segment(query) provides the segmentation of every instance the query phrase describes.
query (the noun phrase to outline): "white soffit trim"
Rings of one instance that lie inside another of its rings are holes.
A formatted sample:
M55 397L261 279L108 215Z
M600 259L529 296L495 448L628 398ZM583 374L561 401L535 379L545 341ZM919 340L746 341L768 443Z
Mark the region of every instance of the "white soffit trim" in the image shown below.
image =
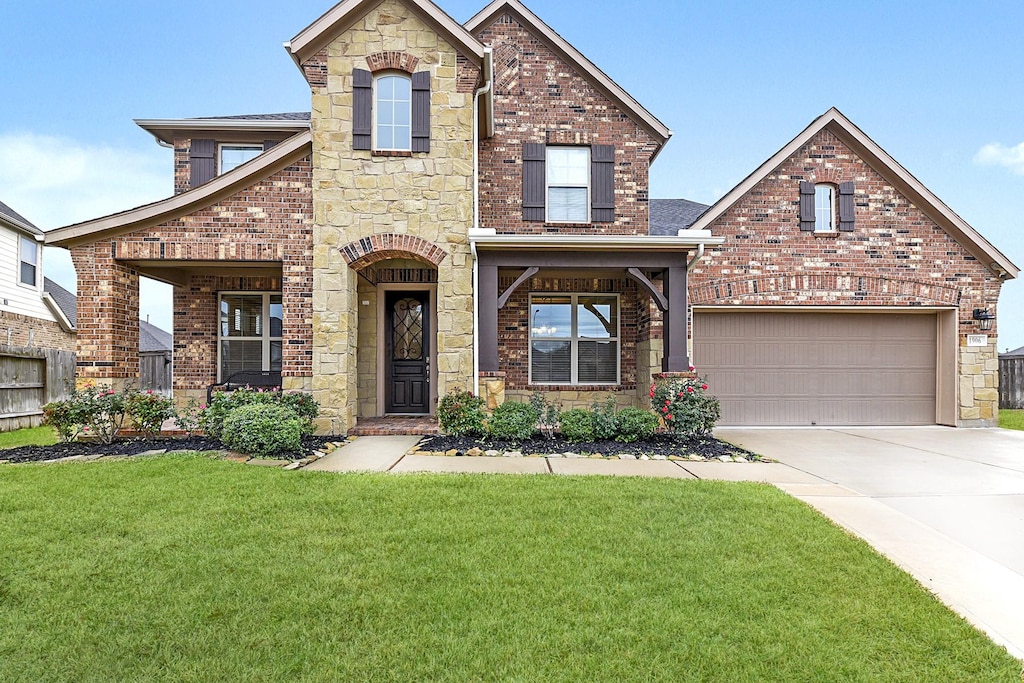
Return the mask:
M295 36L285 47L300 63L315 55L337 35L350 27L368 12L381 3L381 0L344 0L337 4ZM484 47L473 35L430 0L398 0L436 30L447 37L454 47L479 65L483 59Z
M711 224L810 140L816 134L826 127L849 146L877 172L891 182L917 206L996 274L1005 273L1008 278L1016 278L1020 269L863 132L837 109L833 107L817 119L707 210L693 225L692 229L709 229Z
M258 132L263 131L292 133L298 131L310 129L310 120L276 119L211 119L135 119L134 123L148 132L158 139L169 144L173 144L175 131Z
M465 23L466 28L473 33L486 26L497 15L503 12L509 12L537 34L560 57L575 68L604 94L614 101L636 121L658 140L660 149L672 135L672 131L660 121L606 74L520 2L516 0L495 0Z
M651 251L681 249L688 250L700 244L718 245L724 242L725 238L711 235L710 231L680 231L680 236L614 235L595 236L591 235L523 234L496 234L493 229L470 229L469 234L470 242L480 248L566 250L600 250Z
M74 333L76 329L50 294L45 291L42 295L42 299L50 311L54 316L62 328L65 332Z
M67 247L130 231L143 229L187 214L203 208L261 180L310 153L312 136L311 131L307 130L287 139L250 161L196 188L160 201L123 212L85 222L58 228L46 233L46 245Z

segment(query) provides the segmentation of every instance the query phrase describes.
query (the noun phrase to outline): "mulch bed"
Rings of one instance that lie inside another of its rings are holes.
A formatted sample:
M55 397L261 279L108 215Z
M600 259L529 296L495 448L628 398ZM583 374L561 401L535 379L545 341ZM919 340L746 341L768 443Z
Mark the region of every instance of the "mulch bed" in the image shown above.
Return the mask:
M644 455L651 456L655 455L684 457L695 455L710 459L726 456L734 457L739 456L752 460L759 459L756 455L744 449L708 436L697 437L677 436L666 434L656 434L648 439L632 443L624 443L613 441L583 442L569 442L558 436L552 439L540 437L518 442L514 442L497 439L481 439L466 437L438 436L425 438L419 445L420 451L447 452L453 450L462 455L473 449L505 451L518 451L524 454L550 454L571 453L610 456L629 454L638 457Z
M133 456L158 450L175 451L217 451L227 449L219 440L203 436L190 437L141 437L116 440L110 444L83 442L60 443L48 446L25 446L9 449L0 450L0 460L15 463L38 462L76 456ZM326 442L338 440L336 436L304 436L302 452L294 457L303 457L318 449Z

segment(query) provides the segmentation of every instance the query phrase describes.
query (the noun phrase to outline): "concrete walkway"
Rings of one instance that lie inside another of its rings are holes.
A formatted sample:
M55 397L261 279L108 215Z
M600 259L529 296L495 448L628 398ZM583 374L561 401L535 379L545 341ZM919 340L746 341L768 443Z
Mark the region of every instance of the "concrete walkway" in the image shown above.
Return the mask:
M778 485L856 534L917 578L923 585L1017 657L1024 659L1024 432L995 429L956 429L940 427L904 428L760 429L721 428L716 436L829 482L826 486Z

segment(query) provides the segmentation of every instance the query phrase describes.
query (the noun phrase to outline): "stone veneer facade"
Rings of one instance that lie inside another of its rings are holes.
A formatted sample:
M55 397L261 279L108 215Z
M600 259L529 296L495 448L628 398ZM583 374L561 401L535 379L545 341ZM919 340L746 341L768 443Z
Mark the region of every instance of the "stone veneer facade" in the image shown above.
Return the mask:
M422 287L435 290L434 379L431 410L436 406L436 398L456 388L472 389L473 345L472 271L468 235L473 216L473 92L478 73L443 37L397 0L384 0L336 38L304 68L312 89L314 218L313 237L313 395L322 405L321 429L341 434L351 427L360 413L359 397L369 398L376 383L377 289L359 283L360 277L344 256L344 246L375 235L414 235L438 247L445 256L436 266L436 285ZM383 154L352 149L352 99L353 69L409 65L431 73L430 151L425 153ZM422 254L398 249L391 254L392 258L424 260Z
M958 424L962 426L992 426L998 420L996 329L988 330L989 346L981 348L966 347L967 335L981 333L972 315L974 307L995 309L1002 281L826 127L709 226L715 235L727 237L724 245L710 247L690 275L690 304L695 306L750 305L917 307L957 308L959 397ZM856 224L853 232L812 233L799 231L799 181L855 184Z

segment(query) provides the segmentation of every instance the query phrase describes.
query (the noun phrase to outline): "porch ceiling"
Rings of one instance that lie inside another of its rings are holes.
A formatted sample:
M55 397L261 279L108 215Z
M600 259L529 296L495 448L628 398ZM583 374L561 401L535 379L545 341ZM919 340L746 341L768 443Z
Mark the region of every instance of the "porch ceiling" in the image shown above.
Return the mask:
M188 285L193 275L239 275L243 270L246 277L282 277L283 273L282 263L278 262L231 261L223 260L199 261L139 260L135 261L125 260L121 262L136 269L140 275L172 285L184 287Z

